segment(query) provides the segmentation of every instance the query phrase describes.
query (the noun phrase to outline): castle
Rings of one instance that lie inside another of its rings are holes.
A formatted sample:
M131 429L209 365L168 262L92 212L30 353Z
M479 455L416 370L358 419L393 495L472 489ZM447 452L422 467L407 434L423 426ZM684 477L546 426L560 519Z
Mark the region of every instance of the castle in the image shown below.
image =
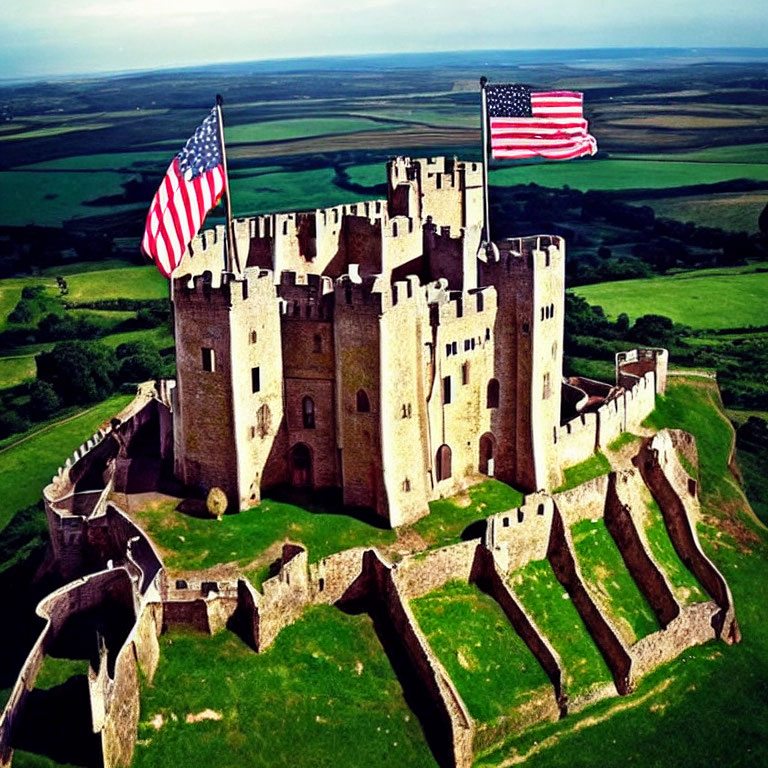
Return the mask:
M536 722L555 721L606 696L630 694L639 679L692 646L715 638L738 643L740 633L730 588L697 540L696 523L700 516L696 440L682 430L663 430L651 436L641 424L666 386L667 351L639 348L617 354L615 384L563 375L564 243L551 235L502 240L481 249L481 165L456 161L397 158L388 164L388 199L297 214L275 214L236 222L238 250L247 261L242 276L223 271L223 230L209 231L196 238L172 286L178 379L143 383L133 401L66 460L43 493L51 547L45 564L59 586L38 604L37 615L44 621L0 716L0 766L8 766L48 721L34 705L37 679L48 656L87 660L81 697L66 706L83 714L91 763L109 768L130 765L139 733L141 680L152 681L160 659L159 635L181 625L209 633L229 628L259 654L313 605L369 613L385 654L396 660L400 682L420 695L409 701L439 766L470 768L478 754ZM300 542L283 540L276 571L257 586L245 576L166 568L161 552L133 515L147 491L163 491L170 470L189 487L225 489L233 510L252 507L269 487L339 488L346 505L373 508L383 524L400 527L428 513L428 503L492 475L527 492L520 506L481 517L483 524L446 545L425 548L421 539L394 558L370 545L318 556ZM493 598L549 682L516 721L478 722L410 609L412 602L453 582L465 583ZM569 688L569 664L537 621L538 606L521 599L514 576L532 562L544 565L560 585L609 670L611 681L575 695ZM621 564L652 612L651 628L641 636L613 609L611 598L581 566L573 530L584 521L602 525ZM558 489L564 470L609 447L624 431L644 435L610 471L571 488ZM701 588L700 598L678 585L650 538L662 535Z
M242 276L222 272L224 237L205 235L195 239L172 287L177 355L177 385L174 401L175 474L188 486L224 488L232 508L247 509L260 501L261 490L278 485L342 489L344 505L372 508L390 527L410 523L428 513L428 501L456 493L486 475L530 492L558 486L563 463L577 463L633 422L638 422L652 409L655 391L663 391L667 354L659 349L623 362L619 387L576 381L562 385L565 247L561 237L546 235L503 240L487 249L480 248L483 217L482 164L443 158L423 159L396 158L387 164L387 198L304 213L273 214L236 222L238 252L247 255ZM650 370L655 375L628 407L623 396ZM611 401L613 410L605 408L603 430L597 427L597 407ZM561 423L578 417L577 423L564 429Z

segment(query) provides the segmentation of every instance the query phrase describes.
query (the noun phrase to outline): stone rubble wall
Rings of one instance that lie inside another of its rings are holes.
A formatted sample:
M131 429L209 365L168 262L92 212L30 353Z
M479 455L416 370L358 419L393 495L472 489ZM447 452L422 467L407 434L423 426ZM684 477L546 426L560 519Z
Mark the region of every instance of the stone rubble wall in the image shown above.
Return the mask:
M709 558L703 553L694 524L700 517L697 485L680 464L676 447L685 445L689 440L681 430L663 430L651 438L646 438L635 461L645 482L661 510L670 538L680 558L719 607L721 611L712 619L716 635L730 643L739 641L741 636L734 609L732 595L725 579Z

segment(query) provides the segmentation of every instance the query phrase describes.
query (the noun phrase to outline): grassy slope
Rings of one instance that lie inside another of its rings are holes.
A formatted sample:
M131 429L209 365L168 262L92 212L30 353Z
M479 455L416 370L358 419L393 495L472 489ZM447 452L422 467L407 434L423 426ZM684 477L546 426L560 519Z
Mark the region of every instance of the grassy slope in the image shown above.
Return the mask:
M575 487L601 475L608 474L611 470L611 464L603 453L598 452L582 462L564 470L564 480L563 484L554 490L555 493L567 490Z
M33 434L28 440L3 450L0 456L3 470L0 474L0 498L2 502L0 509L0 531L17 511L39 500L42 490L65 460L80 444L94 433L102 423L108 420L130 401L131 396L117 395L61 423Z
M700 329L707 328L716 329L768 324L768 273L715 270L708 273L681 273L676 275L582 286L573 289L574 293L585 298L590 304L602 306L608 316L615 319L620 312L627 312L632 320L644 314L657 314L669 316L675 321Z
M685 566L679 557L670 539L660 510L655 501L651 501L648 505L645 521L644 531L652 554L657 563L667 576L677 599L683 603L699 602L709 599L692 574Z
M685 428L697 437L702 482L700 489L705 519L697 526L703 547L727 579L732 590L744 640L731 648L717 641L692 649L642 679L630 697L603 701L557 724L537 726L478 763L483 766L501 765L502 761L527 756L526 765L538 768L591 768L598 753L602 765L639 765L650 768L683 768L701 765L754 766L768 763L768 700L764 694L768 672L768 625L765 621L765 585L768 574L768 537L764 529L759 530L746 511L727 465L729 440L732 434L713 384L703 380L672 381L650 420L653 426ZM717 528L711 524L714 515L722 517Z
M563 587L557 580L548 561L531 561L524 567L512 573L510 580L516 595L560 657L564 668L564 684L567 692L571 697L586 693L594 687L612 681L610 671Z
M575 552L583 577L600 596L616 628L623 636L626 642L631 643L659 629L655 616L630 574L615 543L607 530L604 522L601 518L595 522L583 520L571 527Z
M282 631L272 648L259 656L226 630L214 636L175 632L162 637L160 665L152 686L142 687L140 737L133 767L225 765L229 768L262 766L300 768L397 764L417 768L435 765L416 719L404 702L400 686L380 646L367 616L348 616L331 607L314 607L307 610L303 619ZM221 714L221 720L185 723L186 716L208 709ZM159 713L167 722L157 731L148 722Z
M168 295L168 282L153 265L140 267L125 267L99 271L87 271L70 275L66 277L69 293L66 299L71 302L80 302L114 298L137 299L166 299Z
M498 604L475 587L459 582L451 582L444 587L412 602L412 609L433 650L445 667L473 717L484 723L489 723L519 707L542 693L551 695L551 685L541 666L514 630Z

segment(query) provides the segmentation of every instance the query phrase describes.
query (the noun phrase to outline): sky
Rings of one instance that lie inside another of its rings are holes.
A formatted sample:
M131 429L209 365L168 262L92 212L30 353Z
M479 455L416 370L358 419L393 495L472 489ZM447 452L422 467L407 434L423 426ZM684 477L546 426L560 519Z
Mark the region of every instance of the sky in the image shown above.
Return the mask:
M13 78L185 66L221 62L327 55L493 49L521 49L627 47L722 47L768 45L768 11L764 0L641 0L487 0L473 3L448 0L5 0L0 3L0 77Z

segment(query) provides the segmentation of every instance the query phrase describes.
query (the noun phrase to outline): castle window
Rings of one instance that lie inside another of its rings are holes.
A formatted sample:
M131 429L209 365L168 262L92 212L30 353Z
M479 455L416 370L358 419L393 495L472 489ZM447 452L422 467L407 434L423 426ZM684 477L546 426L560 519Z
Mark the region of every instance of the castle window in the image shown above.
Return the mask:
M504 517L503 520L503 527L509 527L509 519L508 517Z
M322 353L322 337L318 334L313 335L313 353Z
M443 404L446 405L451 403L451 376L447 376L443 378Z
M398 227L397 222L393 222L392 227L392 235L397 238L398 232Z
M470 348L472 351L474 350L476 345L476 341L474 337L470 340Z
M250 343L254 345L257 341L257 331L255 330L251 330L250 335Z
M215 371L215 357L214 350L211 348L203 347L201 351L202 351L202 367L203 371L211 372Z
M452 345L449 343L447 343L446 346L446 357L451 356L452 352Z
M250 439L254 439L256 435L256 428L255 426L251 426L249 430L249 433Z
M490 340L490 328L487 327L485 330L485 339L486 341Z
M543 306L541 309L541 320L543 321L545 318L545 309Z
M411 484L409 478L405 478L402 485L402 488L404 492L410 492L411 488Z
M463 300L461 297L456 300L456 314L458 318L464 317L463 316Z
M500 388L498 379L492 378L494 379L489 380L487 387L487 408L497 408L499 405Z
M436 189L441 189L442 187L442 178L441 174L437 174L435 178L436 184Z
M553 440L554 444L557 444L557 426L553 427Z
M315 408L313 399L307 395L302 401L302 409L303 427L306 429L315 429Z
M458 342L454 341L451 343L452 353L454 355L458 354L458 348L457 343Z
M469 362L463 362L461 369L461 375L462 385L467 385L469 382Z
M402 405L401 413L403 418L410 418L412 413L411 404L407 403Z
M287 235L288 231L288 222L289 221L285 220L283 222L283 235Z
M437 451L436 460L436 476L438 481L441 481L450 478L452 473L451 462L452 456L450 447L444 443Z
M319 593L324 591L325 584L325 580L324 578L320 578L318 584Z
M537 514L543 516L544 514L544 504L540 503L537 508Z
M259 409L257 413L257 420L256 429L260 437L264 437L269 433L271 425L271 415L269 407L267 404L263 404Z
M470 345L471 343L469 339L465 339L464 342L464 350L465 352L470 350Z
M545 266L548 267L550 266L550 253L548 249L545 252Z
M251 370L252 392L255 393L260 391L260 367L253 367Z
M482 312L484 308L484 297L482 292L478 292L476 295L476 308L477 312Z
M522 329L523 335L529 335L530 331L530 327L528 323L523 323L522 325Z
M518 508L517 513L517 519L520 524L524 521L524 513L522 509Z
M178 579L175 583L175 588L180 590L187 589L188 589L188 583L187 581L182 579Z
M370 412L370 402L367 394L364 389L359 389L356 395L356 408L357 412L366 413Z
M554 317L554 312L555 310L553 302L552 304L550 304L549 312L549 316L550 318Z
M550 377L550 373L545 373L543 377L543 390L542 399L546 400L550 397L551 393Z

